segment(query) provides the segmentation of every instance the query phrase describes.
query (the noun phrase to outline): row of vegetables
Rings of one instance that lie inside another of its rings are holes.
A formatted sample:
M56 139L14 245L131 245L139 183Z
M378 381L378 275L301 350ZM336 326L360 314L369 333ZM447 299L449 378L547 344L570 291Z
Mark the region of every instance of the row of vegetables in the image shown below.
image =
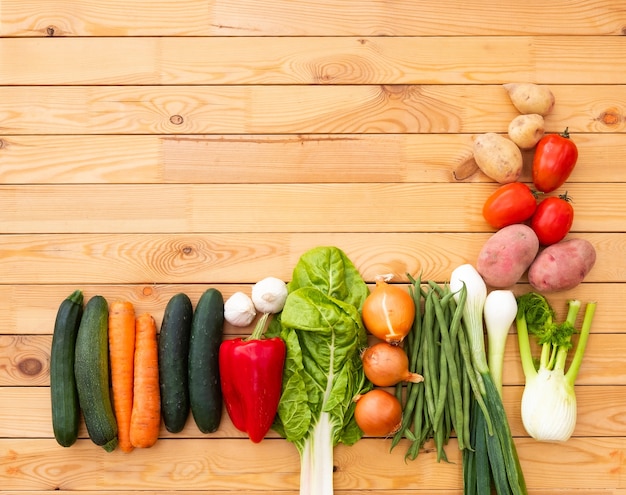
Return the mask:
M53 430L59 444L68 447L76 442L81 414L91 440L108 451L150 447L157 441L161 423L171 433L181 432L190 415L202 433L217 431L224 408L235 426L255 442L261 442L271 428L297 447L301 461L301 494L333 494L333 449L338 443L353 444L364 435L390 438L390 449L407 444L406 459L415 459L427 441L434 441L438 460L447 460L445 447L454 435L463 458L464 493L526 494L526 484L502 402L502 368L505 342L512 326L516 327L526 384L520 407L525 430L536 440L567 441L577 423L574 384L581 364L597 303L587 303L575 352L567 371L566 361L573 344L581 301L570 300L565 321L556 323L554 311L544 293L575 288L593 267L596 252L587 240L566 237L572 224L573 208L562 215L538 197L563 185L576 162L569 137L543 136L543 120L534 116L515 120L508 130L515 147L537 145L533 175L536 192L518 181L519 172L488 175L503 185L486 200L482 215L496 231L484 245L476 261L458 266L444 284L408 275L409 287L393 283L390 275L380 275L371 291L348 256L339 247L321 246L302 254L288 283L270 276L254 285L250 295L238 291L225 301L217 289L209 288L194 307L186 294L177 294L167 303L160 330L150 314L137 315L129 301L108 301L95 295L83 306L83 292L76 290L59 307L52 342L50 372ZM504 85L520 112L550 112L555 98L542 86ZM492 172L493 164L510 164L511 148L490 136L476 141L474 160L485 173ZM223 339L224 322L244 328L257 321L249 338ZM527 272L531 291L517 298L510 289ZM541 353L536 361L532 354L531 336L536 337ZM556 156L550 145L570 150ZM565 194L557 199L571 208Z

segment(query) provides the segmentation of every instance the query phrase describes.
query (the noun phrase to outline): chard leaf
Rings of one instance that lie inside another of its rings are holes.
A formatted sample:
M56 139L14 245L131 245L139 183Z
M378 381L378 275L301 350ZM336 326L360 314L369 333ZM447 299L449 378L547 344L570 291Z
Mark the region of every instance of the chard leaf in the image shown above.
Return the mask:
M360 274L352 262L343 251L335 247L327 247L323 246L314 248L303 254L293 271L292 279L288 286L289 293L301 287L314 287L332 298L351 304L360 310L365 299L369 293L369 289L362 279Z

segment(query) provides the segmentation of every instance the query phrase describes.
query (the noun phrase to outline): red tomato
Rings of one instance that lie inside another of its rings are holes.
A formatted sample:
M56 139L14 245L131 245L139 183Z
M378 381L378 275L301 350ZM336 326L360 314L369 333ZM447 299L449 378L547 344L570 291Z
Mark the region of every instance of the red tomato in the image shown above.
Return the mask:
M513 182L501 186L489 196L483 206L483 215L486 221L493 227L498 229L511 224L522 223L531 217L535 211L537 205L535 196L532 191L526 184L519 182Z
M568 178L573 170L578 158L578 150L576 145L569 137L568 128L561 134L549 134L543 137L537 144L533 160L532 173L532 177L535 188L539 191L546 193L553 191L562 185Z
M549 245L554 244L562 240L567 234L572 226L574 215L574 210L566 194L556 197L549 197L540 202L531 220L531 227L535 232L541 245Z

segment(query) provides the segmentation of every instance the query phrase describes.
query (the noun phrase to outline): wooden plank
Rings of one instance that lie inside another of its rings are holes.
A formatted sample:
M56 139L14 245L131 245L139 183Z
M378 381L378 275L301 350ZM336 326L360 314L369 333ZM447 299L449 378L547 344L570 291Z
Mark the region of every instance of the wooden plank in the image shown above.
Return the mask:
M52 337L49 333L44 335L0 335L0 387L45 386L49 384L49 351ZM604 328L594 323L577 384L581 386L615 386L613 393L617 402L625 400L626 370L622 365L624 351L626 351L626 333L604 333ZM518 386L524 384L524 378L521 367L517 338L512 334L507 341L503 378L503 384ZM226 338L234 337L231 329ZM621 420L615 419L614 424L623 424ZM619 409L615 413L619 419L621 413ZM245 333L240 330L238 336ZM591 410L589 414L597 414Z
M412 85L297 85L168 86L0 86L0 114L3 118L0 130L4 135L29 134L238 134L363 133L462 133L505 132L511 120L518 114L501 85ZM626 107L626 85L552 85L552 90L558 103L548 118L559 127L568 126L572 133L595 132L625 132L626 120L622 118L620 108Z
M573 36L457 37L328 37L212 37L170 38L157 37L29 38L0 38L0 50L4 62L0 68L0 85L103 85L278 84L462 84L474 85L525 81L546 84L622 84L626 66L621 37L592 36L580 37ZM585 63L586 71L577 70L581 63Z
M74 0L52 5L45 0L30 1L26 10L22 0L3 0L0 28L0 36L200 36L208 35L241 36L383 35L388 36L415 35L431 36L450 35L521 35L534 34L621 35L626 21L621 4L610 0L555 0L549 4L536 0L521 3L507 2L500 8L495 8L490 0L453 0L442 6L435 3L422 3L417 10L412 0L398 0L391 5L373 0L362 0L338 3L330 0L293 2L286 0L238 0L225 3L190 0L175 6L168 0L129 3L118 0Z
M494 232L482 215L483 203L497 187L494 183L412 184L351 183L347 184L245 184L90 185L22 185L0 186L0 222L5 233L87 233L110 232L124 233L231 232L390 232ZM591 188L584 184L571 184L566 188L576 208L571 232L623 232L626 204L626 185L622 183L600 183Z
M471 155L471 134L375 134L331 135L216 135L114 135L0 136L0 184L104 183L323 183L378 182L382 183L451 182L453 169ZM576 166L567 183L626 182L626 169L621 162L626 153L626 134L571 134L580 152ZM533 152L526 152L523 180L528 183ZM468 181L493 182L481 173L476 173ZM558 132L561 124L553 121L548 132Z
M70 448L60 448L53 439L24 439L17 445L13 439L0 439L0 449L5 469L0 472L0 482L5 490L94 490L107 491L148 489L156 485L161 490L178 490L183 483L187 490L265 490L297 490L299 481L300 461L295 447L281 439L270 439L254 445L247 439L188 439L184 450L176 450L175 439L163 439L149 449L137 449L130 454L119 452L108 453L87 440L80 440ZM334 452L334 485L339 494L343 490L383 490L422 489L426 486L441 490L459 490L462 484L461 459L453 439L447 447L450 463L435 463L435 451L423 450L415 461L405 462L404 455L406 446L402 443L390 453L388 439L364 439L351 446L339 445ZM624 453L624 437L606 438L572 438L565 444L539 444L531 439L518 439L516 443L529 490L540 489L583 489L592 481L596 489L623 489L624 479L621 464Z
M460 264L474 260L490 234L464 233L348 233L324 234L250 233L241 232L229 234L105 234L13 235L0 237L0 253L3 263L3 284L148 284L196 283L207 284L232 283L253 283L271 274L288 281L299 258L307 250L320 245L332 245L343 249L359 270L364 280L371 282L380 274L392 273L398 282L407 281L407 274L422 274L422 278L443 282L448 280L453 269ZM624 282L626 275L624 267L615 264L615 260L624 259L624 233L606 234L579 234L599 248L602 254L586 278L586 282Z
M0 438L53 438L50 405L50 393L48 387L0 387L0 402L4 405L0 412ZM576 392L578 415L573 437L603 437L626 436L626 421L619 412L626 398L626 380L622 386L607 386L595 384L594 386L577 386ZM503 399L513 437L528 437L521 422L520 403L523 386L504 386L503 391ZM158 438L185 439L206 437L198 429L190 415L184 429L180 432L175 434L168 432L162 424ZM219 429L210 435L211 438L246 438L245 434L235 428L224 409ZM88 439L87 430L81 420L79 438ZM281 438L271 429L266 438ZM593 360L593 356L589 356L589 361Z

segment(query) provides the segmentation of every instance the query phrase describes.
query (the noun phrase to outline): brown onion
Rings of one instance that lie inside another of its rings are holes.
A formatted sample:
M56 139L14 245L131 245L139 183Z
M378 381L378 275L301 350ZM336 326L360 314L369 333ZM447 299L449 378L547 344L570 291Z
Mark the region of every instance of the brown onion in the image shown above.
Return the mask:
M357 395L354 399L356 403L355 412L355 421L365 435L383 437L391 435L398 431L401 426L402 418L402 407L400 402L393 394L381 389L373 389L363 395Z
M365 375L374 385L383 387L396 385L398 383L404 381L418 383L423 381L423 376L409 371L409 362L407 354L402 347L384 342L379 342L365 349L361 355Z
M365 328L374 336L391 343L400 343L411 330L415 316L415 304L412 297L406 289L396 285L391 285L386 282L392 278L391 274L376 277L376 286L365 300L362 310L362 317Z

